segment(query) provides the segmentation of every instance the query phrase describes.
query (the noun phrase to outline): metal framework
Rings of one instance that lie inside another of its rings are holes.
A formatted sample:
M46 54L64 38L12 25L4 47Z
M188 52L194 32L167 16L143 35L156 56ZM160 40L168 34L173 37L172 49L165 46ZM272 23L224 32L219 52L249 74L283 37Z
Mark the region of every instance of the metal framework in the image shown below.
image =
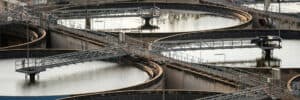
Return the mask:
M226 94L222 94L218 95L210 96L198 99L195 100L260 100L264 99L269 98L268 94L266 93L267 89L267 87L263 86L258 86L260 87L256 87L248 89L247 89L233 93Z
M55 15L59 18L62 19L66 19L83 18L87 18L85 17L93 18L97 18L114 17L159 17L160 15L159 8L154 6L155 7L146 7L148 8L143 7L127 8L109 8L103 9L85 9L67 10L59 10L52 12Z
M50 68L59 67L65 65L73 64L83 62L96 60L114 58L119 57L127 55L127 53L126 53L121 49L113 47L107 47L101 49L91 50L75 52L62 54L52 56L44 57L45 58L29 59L30 60L23 59L16 62L16 71L19 72L27 74L36 74L45 71Z
M240 88L245 89L249 87L253 87L260 86L264 85L268 83L267 81L268 79L267 77L263 77L257 74L237 69L220 66L193 63L196 61L199 61L199 59L195 57L189 56L176 55L174 54L166 56L161 54L160 52L154 52L150 50L149 49L150 44L147 43L127 36L125 37L125 41L119 41L119 39L118 38L106 33L97 33L93 32L93 33L98 34L105 36L103 40L101 40L108 43L112 46L118 47L119 49L123 49L126 53L131 55L134 56L144 57L158 62L167 63L175 63L193 67L198 69L211 75L212 75L224 78L226 80L237 82L239 85L240 83ZM240 96L242 94L237 94L233 93L233 94L229 94L225 96L231 96L232 98L232 95L236 96ZM166 49L166 47L158 46L153 47L155 48ZM72 32L81 32L85 33L85 31L75 30ZM263 87L267 89L267 86ZM216 95L216 97L221 97L217 95ZM265 96L270 96L268 95L262 95Z
M200 64L194 63L201 60L200 58L195 57L188 55L185 56L181 55L171 54L166 56L161 54L160 52L154 52L150 50L149 51L146 44L141 41L128 37L126 37L127 41L126 40L126 45L123 45L123 47L129 54L133 54L138 56L145 57L152 60L159 62L172 63L178 63L182 65L191 66L196 68L202 71L210 74L213 75L219 76L231 81L236 81L239 83L249 86L257 86L257 84L260 84L267 80L265 77L261 77L255 74L240 70L232 68L230 68L219 66ZM158 46L154 48L158 48L165 49L165 47L158 47ZM243 78L244 79L249 79L247 80L239 80Z
M227 61L211 62L204 62L204 64L214 65L221 66L229 66L242 65L246 65L250 67L276 67L280 66L281 60L279 59L273 59L269 60L261 59L256 59L252 60L248 60L232 61Z
M157 48L153 48L154 51L178 51L195 50L199 50L218 49L226 49L245 48L266 48L266 47L274 49L275 48L281 48L280 41L281 43L281 40L277 40L279 41L278 44L275 40L273 41L268 41L269 43L273 42L272 46L271 44L267 46L268 45L264 45L253 43L252 44L253 40L254 40L260 39L258 38L229 38L227 39L209 39L191 40L181 40L163 41L157 42L152 45L157 46L162 46L167 48L165 49Z
M165 41L161 41L153 44L155 45L167 47L167 49L160 49L154 48L154 50L163 51L178 51L195 50L200 50L217 49L226 49L243 48L253 48L257 47L255 44L251 43L251 40L255 38L235 38L231 39L213 39L195 40L183 40Z
M128 53L147 58L158 62L183 64L183 65L195 67L196 68L212 75L219 76L220 76L228 80L237 82L240 86L241 89L249 89L250 87L250 90L245 90L241 92L227 94L220 96L221 95L216 95L210 98L218 100L217 98L228 98L228 100L233 99L239 97L245 97L246 92L253 95L251 97L259 98L263 98L272 96L276 97L280 97L281 94L279 93L272 95L270 95L270 93L281 91L282 88L277 88L277 90L269 91L268 90L269 94L265 93L265 91L260 91L266 88L270 88L269 81L268 83L269 78L250 72L234 68L228 68L228 67L209 65L192 63L195 61L199 61L199 59L195 57L189 55L185 56L179 55L173 55L165 56L158 52L153 52L146 48L145 47L147 43L128 37L126 37L127 40L125 45L120 46L125 49ZM280 84L272 84L272 85L281 87L280 86ZM153 48L158 48L165 49L165 47L157 47L159 46ZM257 89L258 87L258 90L254 90Z
M265 85L261 85L250 88L244 89L237 92L226 94L222 94L210 96L202 98L196 99L199 100L260 100L269 99L276 100L280 98L281 95L282 97L283 91L282 86L277 84L282 84L277 82L276 82L266 83Z
M123 56L129 54L133 56L137 56L146 58L155 61L163 63L175 63L188 66L194 67L204 72L208 73L212 75L218 76L228 80L237 82L243 90L233 93L218 95L211 96L206 98L201 98L204 100L213 100L226 99L230 100L249 99L258 99L268 97L279 97L282 89L281 86L273 88L279 84L271 84L268 82L269 78L253 73L233 68L195 63L196 62L201 60L201 59L188 55L186 56L170 54L167 57L159 52L152 51L150 48L155 48L159 50L165 50L169 48L163 46L157 45L152 45L149 43L138 40L125 35L126 36L122 37L126 39L124 41L120 41L118 38L106 33L95 33L102 36L101 40L107 43L112 46L102 49L83 51L52 56L37 59L33 60L21 60L20 62L16 62L16 71L28 74L33 74L29 77L34 77L34 74L38 73L44 71L49 68L58 67L62 65L66 65L76 63L100 59L104 59L118 57ZM66 28L60 28L72 32L77 32L83 36L88 32L82 30L78 30ZM61 27L51 24L50 28L56 28ZM213 48L217 42L213 42Z

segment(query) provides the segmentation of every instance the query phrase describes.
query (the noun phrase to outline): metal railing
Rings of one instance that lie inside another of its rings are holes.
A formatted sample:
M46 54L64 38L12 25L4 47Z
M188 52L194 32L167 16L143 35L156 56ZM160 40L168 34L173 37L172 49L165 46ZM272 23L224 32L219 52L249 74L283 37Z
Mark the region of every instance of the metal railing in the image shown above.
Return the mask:
M160 15L160 13L159 8L154 6L154 7L145 8L141 7L129 8L111 8L93 9L85 9L67 10L60 10L52 12L54 15L61 19L65 19L84 18L88 17L91 18L97 18L114 17L159 17Z
M259 100L269 98L268 93L267 95L266 90L269 88L265 86L257 86L257 87L246 89L236 92L227 94L222 94L210 96L198 99L195 100Z
M51 56L46 57L42 58L28 59L27 60L25 59L17 61L15 67L16 65L16 71L19 72L27 74L30 74L39 73L43 71L46 71L46 69L63 66L64 65L74 64L82 62L97 60L104 59L114 58L124 56L128 54L122 50L123 49L112 47L106 47L106 48L91 50L75 52L62 54Z
M200 70L212 74L210 75L215 75L226 78L226 79L235 81L239 84L241 89L247 89L240 92L227 94L223 95L216 95L210 98L218 98L224 100L221 98L229 98L228 100L235 98L244 97L245 97L245 94L248 94L247 98L253 98L255 99L268 97L273 96L277 96L281 95L280 90L281 92L282 88L278 88L271 91L266 92L262 91L269 88L270 87L265 85L268 84L268 78L262 75L234 68L230 68L222 66L217 66L201 64L194 63L194 61L200 61L196 59L198 58L189 55L185 56L181 55L175 55L163 56L161 53L157 52L152 52L146 48L148 44L142 41L134 39L135 38L126 37L126 45L123 45L122 49L123 48L130 54L132 54L154 60L155 61L169 63L174 63L181 64L194 67ZM155 46L152 48L158 48L165 49L165 47L161 47ZM277 94L269 95L272 93L276 93ZM272 85L276 86L280 85L274 84ZM263 88L260 87L263 86ZM214 99L217 100L219 99Z
M161 41L153 44L156 46L162 46L168 48L166 49L157 49L157 51L177 51L194 50L199 50L216 49L226 49L243 48L252 48L259 47L250 41L256 38L238 38L234 39L234 38L232 39L216 39L192 40L183 40L165 41Z
M271 17L277 19L283 19L288 20L293 22L297 22L300 23L300 18L295 17L293 16L289 16L285 15L272 12L259 10L245 6L240 3L236 4L238 3L229 3L225 1L226 2L222 1L220 2L213 0L201 0L203 1L214 4L219 5L221 5L234 8L239 9L241 9L249 12L253 12L257 14L262 15L267 17Z
M129 54L134 56L138 56L150 59L158 62L171 63L176 63L188 66L194 67L204 72L221 77L223 77L229 80L238 82L244 90L234 93L227 94L223 95L217 95L207 98L210 99L215 99L213 100L228 98L226 99L245 97L249 97L250 93L252 97L261 98L270 95L273 91L263 92L264 90L269 88L269 86L264 86L267 82L268 78L258 75L258 74L245 71L239 69L231 68L220 66L216 66L194 63L202 60L198 58L188 55L185 56L172 54L167 56L163 55L159 52L151 51L151 49L159 49L163 50L168 48L161 46L156 46L158 45L151 46L151 43L144 42L130 37L125 35L125 41L121 41L116 37L110 34L104 32L102 33L96 33L96 35L91 35L89 31L78 30L57 26L51 23L51 28L61 29L66 31L73 32L77 34L81 34L83 36L87 36L91 37L98 36L93 38L95 39L97 38L107 43L112 46L105 49L91 50L78 52L59 55L46 57L45 58L30 60L21 60L21 62L16 62L16 71L25 73L29 74L32 73L36 73L47 70L45 68L51 68L62 65L70 64L98 59L108 58L113 57L117 57L125 54ZM276 95L275 93L271 95ZM260 87L263 86L263 88Z
M274 82L266 82L265 85L261 85L245 89L232 93L224 94L220 94L206 97L197 99L195 100L256 100L273 99L277 99L283 96L283 88L280 81L276 81Z
M160 62L177 63L184 65L191 66L196 68L204 72L210 73L210 74L225 78L232 81L236 81L242 84L249 86L256 86L259 84L263 84L267 79L266 77L262 77L256 74L252 74L252 73L232 68L229 68L221 66L217 66L201 64L197 64L201 59L194 57L190 55L179 55L175 54L163 55L159 52L154 52L148 49L149 44L143 42L129 37L126 37L126 44L121 48L125 48L128 50L124 50L130 53L128 54L134 54L142 57L146 57L153 60ZM154 46L151 48L156 49L158 48L163 49L167 49L164 47ZM247 79L249 80L247 80L241 81L242 78Z

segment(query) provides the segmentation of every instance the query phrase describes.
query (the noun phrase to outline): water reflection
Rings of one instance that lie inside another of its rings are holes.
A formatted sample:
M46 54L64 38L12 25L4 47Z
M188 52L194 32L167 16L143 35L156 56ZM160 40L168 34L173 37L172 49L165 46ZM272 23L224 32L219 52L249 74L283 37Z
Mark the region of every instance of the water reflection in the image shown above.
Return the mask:
M166 32L179 32L192 31L205 30L221 28L228 27L236 25L243 23L237 18L230 16L225 16L217 14L205 12L195 11L173 10L161 10L160 13L161 13L160 17L150 20L150 24L158 27L151 30L147 29L143 29L143 27L142 27L145 23L144 19L143 19L139 17L135 17L103 18L95 18L91 19L91 29L97 31L101 30L110 31L114 31L137 32L153 33ZM83 29L85 28L85 20L83 19L62 19L64 20L59 20L58 23L66 26L74 28Z
M258 48L244 48L242 49L224 49L208 50L204 50L184 51L179 51L165 52L162 54L169 55L178 55L183 56L182 60L186 60L183 58L187 56L195 58L199 58L202 63L218 63L224 62L233 67L251 67L259 65L268 64L268 62L262 62L262 50ZM298 40L283 40L282 43L282 48L280 49L275 49L273 53L274 60L272 61L270 65L274 65L275 67L279 65L282 68L299 68L300 64L298 60L300 56L300 52L296 51L300 49L300 41ZM237 63L239 62L248 62L246 63Z
M142 83L149 79L149 77L146 72L142 71L137 68L130 65L121 65L114 63L99 61L94 61L65 66L58 68L50 69L46 72L40 73L38 81L34 83L30 83L25 80L24 74L15 72L14 63L16 59L2 59L0 62L1 65L0 70L1 70L0 77L1 82L0 89L0 95L13 96L32 96L51 95L74 94L82 93L103 91L122 88Z

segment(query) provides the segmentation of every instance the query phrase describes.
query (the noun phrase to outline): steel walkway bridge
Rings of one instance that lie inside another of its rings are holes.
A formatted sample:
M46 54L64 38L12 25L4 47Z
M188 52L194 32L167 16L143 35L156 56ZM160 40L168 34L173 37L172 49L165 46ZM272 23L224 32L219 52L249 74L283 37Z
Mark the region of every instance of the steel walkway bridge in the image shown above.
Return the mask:
M153 52L147 48L145 48L145 45L149 45L148 44L142 41L126 36L125 41L119 41L118 38L113 36L107 35L103 41L109 43L113 46L119 47L120 50L121 48L128 54L135 56L143 57L155 61L163 63L177 63L188 66L191 66L209 74L212 75L216 76L221 77L226 80L233 81L237 82L243 90L249 87L264 86L264 88L268 88L268 87L264 85L267 84L267 78L254 73L249 72L233 68L229 68L220 66L207 65L203 64L190 63L189 61L197 61L197 58L196 58L189 56L175 55L169 56L165 56L160 53L154 52ZM223 95L222 96L216 95L216 97L210 97L213 98L222 98L226 96L226 98L231 99L238 97L245 97L246 93L248 94L254 91L255 93L252 94L252 97L261 98L271 97L266 93L269 91L261 91L257 94L252 88L250 92L249 92L245 90L246 92L238 93L234 93ZM157 48L165 49L165 47L154 47ZM186 62L186 59L188 59L188 62Z
M88 34L95 33L99 37L92 37L98 39L106 43L111 46L103 49L84 51L77 52L73 53L69 53L47 57L35 60L31 60L35 63L31 63L29 59L29 61L21 61L21 64L15 64L17 65L21 65L21 69L16 65L16 71L31 75L29 79L34 80L34 73L45 71L49 68L60 67L58 66L65 65L87 61L99 59L104 59L123 56L128 54L132 56L136 56L146 58L157 62L164 63L174 63L192 67L212 75L216 76L221 77L225 80L232 81L236 82L242 90L234 93L225 94L219 95L215 95L208 98L202 98L204 99L215 100L222 99L235 100L238 98L245 98L250 99L252 98L257 99L269 97L280 97L280 94L276 93L282 93L280 85L271 83L270 85L269 78L258 74L234 68L219 66L202 64L194 63L195 61L199 61L199 58L188 55L174 55L176 54L166 56L161 54L160 52L155 52L150 49L153 48L157 48L158 50L162 50L169 49L163 46L151 45L151 43L146 42L135 39L125 35L120 36L120 38L114 36L108 33L103 33L89 32L80 30L65 28L67 30L71 32L79 32L76 34ZM63 27L55 25L51 25L50 28L54 28ZM273 87L278 87L278 89Z
M153 48L153 51L179 51L196 50L200 50L219 49L227 49L244 48L268 48L270 49L281 48L280 42L282 41L279 39L272 39L267 42L272 42L273 45L269 44L268 46L266 45L264 45L264 47L260 44L254 43L254 40L259 40L259 37L256 38L237 38L219 39L208 39L190 40L171 40L155 42L153 45L156 46L161 46L167 48L165 49L157 48Z
M176 55L174 54L170 56L165 56L160 53L151 51L147 47L148 43L126 36L124 41L121 41L116 37L109 34L91 32L97 34L101 34L101 40L107 43L113 47L117 47L119 49L123 50L128 54L132 56L137 56L149 59L157 62L166 63L174 63L192 67L207 73L210 75L216 76L224 79L230 81L235 82L241 86L238 86L242 89L246 89L250 87L264 86L264 88L268 88L268 86L266 86L268 78L267 77L263 77L257 74L237 69L219 66L210 65L193 63L191 62L199 60L198 58L187 55L187 56L180 55ZM246 92L242 92L243 94L238 93L238 94L235 93L223 95L222 96L216 95L216 97L211 97L214 98L220 98L226 96L226 98L233 98L240 97L240 96L244 97ZM270 97L270 95L265 94L269 91L262 91L260 94L254 93L252 97L262 97L260 98ZM73 29L73 32L78 32L82 34L84 33L88 33L89 32L79 30L75 30ZM167 49L164 47L158 47L158 46L154 48L156 48ZM67 29L71 31L72 29Z
M165 56L160 53L156 52L153 52L147 48L142 48L144 43L141 41L128 37L126 37L127 39L126 44L121 48L124 48L128 53L133 54L137 56L144 57L158 62L167 63L174 63L183 65L188 66L190 66L214 76L218 76L230 81L234 81L238 83L240 85L239 87L243 90L236 93L233 93L221 95L215 95L214 97L210 97L211 100L224 100L221 98L227 98L227 100L244 100L242 99L235 99L238 97L258 99L259 98L265 98L269 97L276 98L280 97L280 94L281 88L276 88L276 90L265 90L272 88L272 87L268 85L270 83L268 82L269 78L265 77L258 74L238 69L234 68L230 68L221 66L210 65L193 63L195 61L199 61L199 58L194 57L189 55L185 55L187 56L172 54L174 55ZM166 49L164 48L166 47L158 47L158 46L154 48ZM278 87L278 84L274 85ZM278 93L276 94L273 93Z
M163 55L159 52L154 52L150 50L147 48L142 48L145 46L143 42L138 40L134 40L132 37L130 40L130 37L126 37L127 40L125 44L122 48L130 54L133 54L137 56L144 57L158 62L169 63L175 63L188 66L191 66L209 74L222 77L228 80L233 81L237 81L242 84L248 86L255 86L262 83L267 79L262 79L255 74L240 70L232 68L225 68L227 67L209 65L193 63L198 60L199 62L200 58L189 56L191 55L185 55L187 56L175 54L167 55ZM161 47L157 46L155 48L165 49L165 47ZM247 79L249 80L241 80L242 77Z
M52 68L59 67L66 65L74 64L83 62L97 60L113 58L120 57L127 55L127 53L122 50L123 49L112 47L107 47L101 49L91 50L75 52L62 54L50 56L42 58L32 59L23 59L19 61L17 61L15 65L16 69L17 72L24 73L28 75L34 75L47 70L48 69ZM31 79L33 81L34 79L35 78Z
M59 10L52 12L52 13L60 19L68 19L87 18L97 18L116 17L140 17L144 18L144 17L148 18L159 17L160 15L159 8L154 6L155 7L144 7L126 8L111 8L93 9L82 9L64 10Z

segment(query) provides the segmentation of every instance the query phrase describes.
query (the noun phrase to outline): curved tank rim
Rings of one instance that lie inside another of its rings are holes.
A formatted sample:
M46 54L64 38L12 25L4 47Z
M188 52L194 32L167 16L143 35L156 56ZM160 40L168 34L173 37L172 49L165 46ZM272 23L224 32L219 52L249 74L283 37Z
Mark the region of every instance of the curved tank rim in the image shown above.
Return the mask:
M38 27L39 26L29 25L29 27L37 29L39 32L31 30L33 33L31 34L39 34L41 35L37 35L39 36L33 40L19 44L11 45L4 47L0 47L0 50L6 49L10 49L22 47L28 45L34 45L34 44L39 42L46 38L47 33L46 32L45 30ZM8 25L12 24L25 25L22 23L17 23L19 22L15 23L5 24ZM0 27L2 27L6 25L1 25Z
M71 96L75 95L90 94L100 93L116 91L127 90L139 88L147 88L147 85L153 85L156 81L160 81L162 79L164 71L159 65L153 62L154 66L147 65L143 66L153 70L150 71L157 71L159 72L153 72L156 73L154 77L152 77L148 74L150 73L152 73L145 69L139 68L139 65L133 65L134 67L139 69L145 72L146 72L149 77L150 78L144 81L144 82L133 85L128 86L126 87L115 89L108 90L102 91L90 92L86 92L70 94L66 93L67 94L50 95L43 95L29 96L25 96L19 95L21 96L15 95L1 95L0 93L0 100L2 96L3 97L24 97L28 98L37 97L49 97L66 96ZM24 49L13 49L9 50L10 49L6 50L0 50L0 55L2 51L18 51L25 52L28 50ZM47 51L49 50L45 49L36 49L36 51L48 52ZM63 51L76 51L78 50L64 49L59 49L58 51L62 50ZM22 58L20 57L9 57L12 58ZM0 58L0 60L2 59L4 58ZM154 67L155 69L151 68ZM55 49L54 51L56 51ZM6 57L5 59L7 59Z
M133 3L132 3L127 3L121 2L123 3L110 3L100 4L98 5L94 4L84 5L85 7L88 6L95 6L104 5L105 8L105 5L118 5L122 4L126 5L131 4L153 4L155 3L155 6L159 6L159 4L166 5L184 5L188 7L199 6L204 6L216 8L224 10L224 9L229 11L232 13L226 13L237 18L241 21L241 23L236 25L229 26L220 28L203 30L190 31L176 32L153 32L155 33L147 32L141 32L143 33L137 32L127 32L125 33L132 34L136 34L140 35L140 34L144 35L159 34L177 34L191 32L202 32L207 31L222 30L239 28L243 27L248 26L250 25L253 19L253 16L249 13L245 11L233 8L221 6L214 5L208 4L194 4L176 3L170 3L154 2ZM53 11L68 9L70 8L83 7L83 5L79 5L75 6L76 5L71 5L71 7L65 7L52 10ZM186 10L186 9L181 8L177 8L173 10ZM204 10L187 10L189 11L206 11ZM215 13L218 14L225 15L220 13ZM107 32L109 31L104 31ZM115 33L117 32L112 32Z

